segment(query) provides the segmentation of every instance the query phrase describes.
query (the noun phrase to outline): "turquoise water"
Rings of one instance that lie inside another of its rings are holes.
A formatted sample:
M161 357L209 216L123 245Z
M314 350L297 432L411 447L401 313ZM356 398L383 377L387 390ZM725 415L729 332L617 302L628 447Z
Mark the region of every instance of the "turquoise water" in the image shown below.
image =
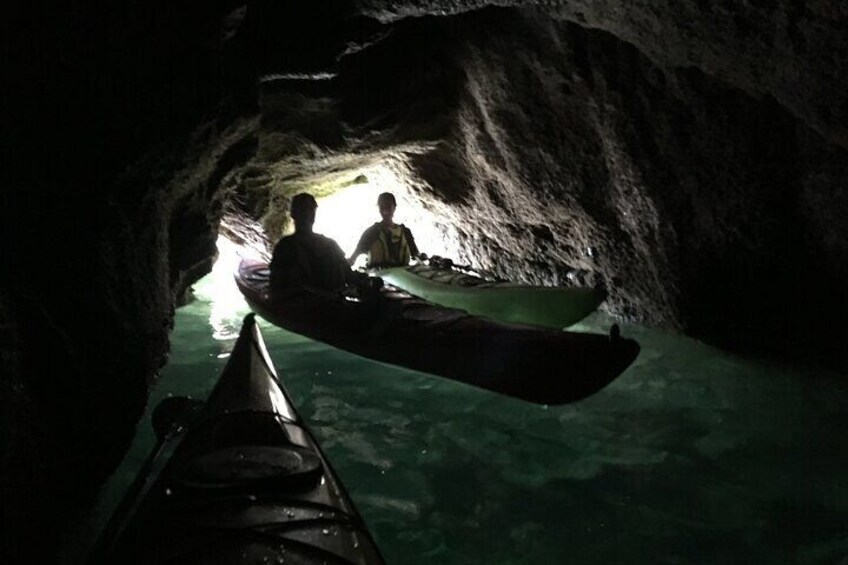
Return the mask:
M572 405L544 408L449 381L363 359L262 323L261 327L272 357L301 414L309 423L373 533L388 563L399 565L438 564L689 563L848 563L848 380L846 376L774 367L732 357L697 342L636 327L622 327L622 334L638 339L643 348L638 360L621 377L596 395ZM229 274L214 273L197 285L198 300L177 312L171 359L152 394L147 413L126 459L103 490L97 509L75 545L83 547L105 522L155 442L148 416L158 401L171 394L205 398L223 367L247 307L226 285ZM578 329L605 331L611 321L595 314ZM78 562L79 547L68 551L67 562Z

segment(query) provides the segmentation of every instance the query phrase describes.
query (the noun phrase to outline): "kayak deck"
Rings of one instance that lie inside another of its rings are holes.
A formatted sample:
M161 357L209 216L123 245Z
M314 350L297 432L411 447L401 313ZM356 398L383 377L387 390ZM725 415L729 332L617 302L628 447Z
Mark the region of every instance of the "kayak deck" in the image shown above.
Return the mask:
M365 357L452 379L520 399L543 404L560 404L581 399L601 389L624 371L637 356L639 348L635 341L614 336L567 332L526 326L502 324L458 310L437 306L391 287L384 287L375 297L365 300L343 293L333 294L301 289L274 298L269 293L267 264L243 260L236 278L239 287L251 307L267 320L283 328Z
M308 428L302 422L285 390L277 383L275 373L252 314L247 317L238 341L219 381L205 405L185 421L175 420L170 426L159 423L160 444L106 530L90 563L202 563L206 564L273 563L381 565L385 563L364 524ZM176 399L169 399L156 409L168 412Z
M493 282L452 269L432 267L428 265L416 265L404 267L394 267L372 270L373 274L383 278L386 282L424 299L444 306L462 309L472 314L489 317L500 322L535 325L554 328L563 328L574 324L596 310L605 297L601 290L589 288L527 286L501 282Z

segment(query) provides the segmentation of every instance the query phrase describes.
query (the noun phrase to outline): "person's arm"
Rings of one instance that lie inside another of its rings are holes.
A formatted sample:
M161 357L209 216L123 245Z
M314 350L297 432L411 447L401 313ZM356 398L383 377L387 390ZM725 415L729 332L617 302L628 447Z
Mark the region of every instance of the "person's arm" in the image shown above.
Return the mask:
M351 260L346 258L342 249L335 240L330 240L332 243L331 247L333 251L335 262L338 266L338 270L341 274L341 278L346 285L355 285L359 283L363 277L368 277L364 273L358 272L351 269ZM354 260L356 256L352 256Z
M270 287L272 292L291 288L302 285L308 278L308 273L305 272L302 264L299 260L297 249L290 241L280 241L275 248L270 265Z
M290 251L282 242L278 242L274 250L270 265L270 289L273 293L287 286L288 272L292 265Z
M377 233L373 225L364 231L354 251L347 259L348 265L353 265L358 256L369 251Z
M404 225L405 235L410 253L412 258L420 258L421 254L417 246L413 236L411 230Z
M351 270L348 261L345 256L343 251L337 242L331 238L327 238L331 251L334 262L338 264L338 268L345 274L345 279L347 279L347 273Z
M341 287L354 283L353 273L348 260L345 256L344 252L335 240L326 237L332 264L331 271L334 278L332 286L337 285Z

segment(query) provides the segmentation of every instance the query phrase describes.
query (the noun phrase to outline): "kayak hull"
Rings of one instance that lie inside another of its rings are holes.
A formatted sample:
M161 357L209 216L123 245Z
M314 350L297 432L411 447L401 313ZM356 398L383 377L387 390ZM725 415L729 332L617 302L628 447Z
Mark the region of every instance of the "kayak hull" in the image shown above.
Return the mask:
M103 533L90 563L202 563L206 564L261 563L335 563L367 565L384 563L377 547L318 444L297 413L287 393L279 383L252 314L247 317L240 336L224 372L208 400L187 422L175 421L171 426L157 425L164 435L141 475Z
M383 288L377 297L364 301L342 296L302 289L278 298L269 295L267 265L247 260L242 262L236 277L237 283L251 308L270 322L283 328L365 357L437 375L524 400L542 404L561 404L581 399L601 389L623 372L637 356L639 348L634 340L591 334L567 332L523 326L502 324L457 310L437 306L390 287Z
M382 278L388 283L414 295L443 306L462 309L472 314L487 317L500 322L533 325L555 328L562 328L575 324L596 310L605 297L602 290L587 288L525 286L508 283L490 282L455 270L418 265L406 267L394 267L372 270L373 274Z

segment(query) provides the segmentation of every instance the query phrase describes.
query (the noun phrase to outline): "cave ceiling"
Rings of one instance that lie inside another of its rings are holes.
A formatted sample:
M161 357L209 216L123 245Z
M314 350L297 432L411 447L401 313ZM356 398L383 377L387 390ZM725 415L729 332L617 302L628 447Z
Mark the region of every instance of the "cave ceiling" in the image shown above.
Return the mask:
M848 58L848 6L838 1L762 0L758 1L648 0L635 1L603 0L572 0L436 2L383 2L379 0L359 0L361 12L386 23L412 16L456 14L489 6L535 8L538 12L591 29L603 30L632 45L661 66L693 67L755 95L769 94L811 126L844 146L848 146L848 95L845 88L845 62Z

